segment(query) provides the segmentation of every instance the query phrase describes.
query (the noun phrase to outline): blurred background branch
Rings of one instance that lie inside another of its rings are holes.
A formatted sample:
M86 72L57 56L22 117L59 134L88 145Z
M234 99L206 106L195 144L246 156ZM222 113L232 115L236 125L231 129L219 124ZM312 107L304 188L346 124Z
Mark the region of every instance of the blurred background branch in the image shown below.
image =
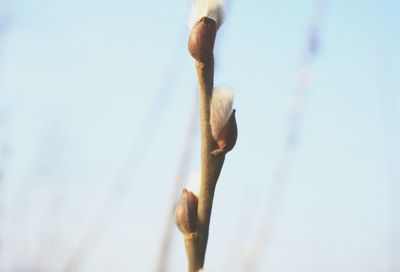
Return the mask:
M287 118L288 126L284 141L284 145L280 154L275 164L271 184L266 197L265 212L261 225L257 231L256 236L247 253L245 253L242 265L242 271L250 272L257 271L263 256L266 250L268 241L275 224L275 221L281 209L284 198L291 166L293 164L295 152L300 142L301 130L301 124L303 120L305 101L311 88L311 79L313 78L311 70L312 64L320 49L321 24L325 14L325 9L327 4L327 0L317 0L315 6L315 12L306 36L306 44L300 60L295 80L295 89L292 96L289 100Z

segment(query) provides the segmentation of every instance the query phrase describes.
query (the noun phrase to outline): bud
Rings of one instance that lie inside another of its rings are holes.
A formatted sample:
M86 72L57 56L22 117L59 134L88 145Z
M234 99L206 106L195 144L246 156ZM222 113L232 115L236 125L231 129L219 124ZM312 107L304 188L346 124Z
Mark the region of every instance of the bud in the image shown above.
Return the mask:
M189 51L193 58L203 63L207 62L212 58L213 54L215 40L216 36L217 28L216 22L212 19L207 17L203 17L196 22L192 28L189 38L188 47Z
M198 199L196 195L186 189L183 189L180 199L176 207L175 212L175 218L176 224L180 231L184 234L190 234L196 232L197 222L197 215Z
M230 89L218 88L214 89L211 101L210 112L210 122L212 135L215 141L217 142L218 148L211 153L214 155L218 155L230 151L234 146L236 142L237 136L237 126L235 116L235 110L232 110L233 102L233 93Z
M237 125L235 115L235 111L237 110L233 110L228 121L225 126L221 131L218 136L216 141L217 143L218 149L212 151L212 155L217 155L228 152L233 149L236 143L238 134Z

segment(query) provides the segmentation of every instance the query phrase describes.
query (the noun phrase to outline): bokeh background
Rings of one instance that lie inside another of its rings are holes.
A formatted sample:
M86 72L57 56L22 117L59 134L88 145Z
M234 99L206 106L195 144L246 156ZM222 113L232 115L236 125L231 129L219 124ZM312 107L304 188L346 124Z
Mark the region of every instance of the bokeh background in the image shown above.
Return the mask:
M0 0L0 272L156 271L161 256L165 257L165 271L186 271L186 259L181 235L175 228L168 234L170 250L160 250L173 204L184 186L195 186L200 166L196 82L193 61L186 50L191 0L152 1ZM400 2L395 0L373 1L306 0L302 1L244 1L230 0L227 5L226 20L217 37L215 83L234 88L239 136L235 149L228 154L216 191L206 263L210 271L343 272L400 272L400 110Z

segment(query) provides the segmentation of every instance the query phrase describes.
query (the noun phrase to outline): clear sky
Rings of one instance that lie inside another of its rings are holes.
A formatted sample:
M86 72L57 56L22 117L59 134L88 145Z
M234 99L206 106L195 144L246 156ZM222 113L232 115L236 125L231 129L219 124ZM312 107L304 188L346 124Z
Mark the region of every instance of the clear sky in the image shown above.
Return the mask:
M76 251L80 257L78 271L154 271L161 239L196 97L194 64L186 49L190 4L189 0L149 1L7 0L0 0L0 15L8 14L9 20L0 37L0 186L0 271L59 271ZM395 0L373 1L325 1L319 30L320 48L305 71L310 84L302 97L298 98L298 74L318 1L242 1L230 0L225 21L217 36L215 84L234 88L239 136L236 147L227 157L216 191L206 266L212 271L242 271L242 262L250 248L264 219L275 213L268 229L268 242L262 252L258 271L295 272L389 272L400 271L395 259L400 259L399 181L400 141L400 2ZM185 271L186 262L182 239L177 230L174 234L169 271ZM301 112L301 121L296 130L299 136L296 148L285 154L289 115L294 108ZM187 180L199 170L199 139L194 137L195 151L188 159ZM276 177L277 167L282 167L287 175L279 187Z

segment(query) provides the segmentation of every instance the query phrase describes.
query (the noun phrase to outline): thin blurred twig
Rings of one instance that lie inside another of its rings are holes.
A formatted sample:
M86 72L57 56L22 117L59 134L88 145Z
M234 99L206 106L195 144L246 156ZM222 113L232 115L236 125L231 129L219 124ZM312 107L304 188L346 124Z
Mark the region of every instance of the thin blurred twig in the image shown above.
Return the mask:
M0 80L2 77L3 60L4 48L4 41L5 35L9 25L10 19L10 1L6 0L1 0L0 3ZM3 206L3 190L5 171L5 161L9 153L9 148L4 137L5 133L1 132L0 135L0 152L0 221L2 220ZM0 103L0 132L4 127L5 114ZM1 259L1 254L3 250L2 231L0 228L0 257ZM1 95L1 89L0 90ZM0 87L1 88L1 83Z
M137 133L133 138L131 147L117 174L115 179L111 182L110 187L102 203L99 207L97 212L79 241L68 257L62 271L67 272L75 271L80 265L82 259L85 254L95 247L96 243L111 221L110 217L117 208L124 198L121 196L128 191L127 189L132 183L132 170L136 169L145 158L148 149L154 138L156 131L166 110L170 104L171 98L176 90L175 86L182 69L182 58L180 58L181 52L180 45L186 35L186 26L180 34L170 60L168 64L158 92L153 102L149 107L144 119L140 125Z
M0 3L0 62L2 61L4 42L4 37L10 23L11 2L8 0L1 0Z
M283 149L275 166L270 189L266 199L265 216L254 241L242 262L242 271L256 271L260 263L260 259L266 248L270 232L276 219L281 207L287 183L290 167L292 163L294 153L299 143L300 132L300 127L303 116L303 106L307 93L310 88L310 67L317 54L319 49L321 21L326 3L326 0L318 0L316 4L316 11L307 36L305 49L300 61L294 93L289 104L288 121L288 130L286 135Z
M195 96L195 106L192 107L192 112L191 117L189 121L189 125L186 138L182 152L180 161L172 192L170 204L169 204L167 220L164 230L164 233L160 244L159 255L157 265L155 271L159 272L163 272L167 271L167 265L170 252L171 243L173 235L173 230L175 229L174 214L175 205L178 199L177 196L179 196L180 191L188 175L189 170L190 160L193 156L194 146L197 138L198 122L198 107L197 96Z

